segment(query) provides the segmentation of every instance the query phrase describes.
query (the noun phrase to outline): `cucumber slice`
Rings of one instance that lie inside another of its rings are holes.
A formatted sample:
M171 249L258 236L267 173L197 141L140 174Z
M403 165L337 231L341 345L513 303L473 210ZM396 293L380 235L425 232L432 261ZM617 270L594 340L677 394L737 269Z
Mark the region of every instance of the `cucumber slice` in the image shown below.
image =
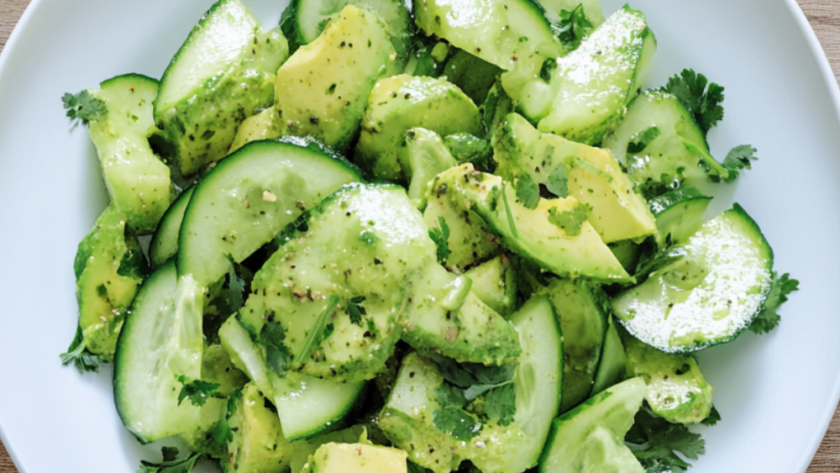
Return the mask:
M447 196L462 211L469 208L482 218L491 231L501 239L504 245L521 256L531 260L543 268L560 276L573 278L581 276L607 281L619 282L632 280L589 222L581 220L577 235L553 223L552 216L578 215L580 207L577 201L573 198L547 200L542 198L535 209L529 209L519 204L513 186L496 176L475 171L470 163L446 171L439 176L433 190L444 184L448 187Z
M673 95L660 91L647 91L635 99L627 108L627 114L611 134L604 139L603 146L611 151L626 170L630 179L648 195L661 195L677 183L689 180L696 182L706 180L708 168L713 173L726 177L727 173L711 155L704 134L683 104Z
M363 8L374 13L386 24L390 40L397 54L395 69L402 70L408 58L412 43L414 27L404 1L400 0L293 0L283 13L280 24L282 30L289 42L290 50L294 53L300 46L309 44L316 40L330 21L337 17L345 6L352 5Z
M117 410L124 424L141 442L146 443L185 432L190 432L198 427L200 410L189 402L179 403L177 397L182 387L177 378L182 375L190 379L200 379L203 347L202 323L199 312L181 309L183 303L196 303L202 294L195 292L191 301L189 291L181 292L174 263L170 262L159 269L144 283L136 297L117 344L114 379L114 393Z
M291 139L287 142L257 142L249 144L215 167L197 186L185 213L179 239L178 267L179 275L191 275L201 286L208 287L226 274L230 266L229 256L239 263L272 239L276 234L305 210L312 207L344 184L361 180L358 171L344 161L319 149L311 142L300 139Z
M656 48L656 41L642 13L626 6L612 16L573 52L568 56L557 61L557 66L550 83L551 98L538 100L543 107L525 107L536 112L529 117L533 122L539 120L539 129L544 132L550 132L580 143L593 145L601 142L606 132L626 114L626 106L636 95L646 80Z
M537 0L544 10L547 18L554 23L560 21L560 13L564 11L571 11L581 5L587 17L594 27L598 27L605 22L605 17L600 4L600 0Z
M644 381L634 378L621 383L595 396L573 410L556 419L552 425L552 430L540 460L539 471L543 473L576 473L584 471L616 471L637 473L643 473L644 469L623 442L624 436L633 424L635 415L642 405L646 390Z
M420 215L400 186L353 184L341 188L300 219L293 230L285 232L278 238L283 244L256 275L251 285L252 292L245 307L240 312L241 322L255 333L261 333L266 321L266 314L272 314L285 332L285 346L294 360L286 368L320 378L351 382L373 379L385 366L400 336L400 323L409 297L412 280L435 260L435 249Z
M153 237L149 248L151 263L154 268L162 266L166 261L175 256L178 252L178 245L181 226L186 209L191 199L195 187L190 187L181 194L172 204L163 216Z
M272 399L279 416L284 436L289 441L307 438L333 426L343 418L354 405L364 387L364 383L339 383L289 372L281 379L268 365L262 348L253 341L249 333L233 315L223 325L219 333L223 346L230 356L234 364L248 376L266 397Z
M681 187L659 197L652 199L649 203L651 210L655 216L658 232L657 239L661 246L666 240L676 244L683 242L697 231L702 226L704 216L713 198L701 194L697 189L690 187Z
M607 329L608 309L609 299L597 285L581 280L574 281L554 279L543 291L550 299L557 313L565 338L564 354L565 358L563 385L563 401L562 410L567 411L586 399L592 390Z
M617 324L611 316L608 319L608 326L598 367L592 390L592 395L597 394L614 385L624 371L627 364L627 355L618 331Z
M155 122L162 131L161 136L169 145L182 175L193 175L205 165L225 157L240 125L244 119L271 105L274 91L274 73L288 57L288 44L278 29L264 32L259 22L240 0L220 0L212 6L193 29L168 66L161 81L161 87L154 104Z
M669 422L689 425L698 423L709 417L713 404L713 388L706 380L693 356L685 354L672 354L664 353L641 342L622 330L623 339L627 357L627 375L641 377L647 384L646 400L655 413Z
M159 221L175 196L169 168L155 155L147 140L156 130L152 113L152 104L158 93L158 81L138 74L128 74L115 77L102 83L99 89L91 92L94 97L102 101L107 112L102 118L90 121L89 126L91 139L96 146L106 186L112 201L119 210L124 213L129 227L140 234L153 232Z
M387 33L385 24L375 15L365 10L349 5L342 10L339 16L326 27L323 34L310 44L299 49L277 72L274 104L290 134L305 137L309 136L339 151L345 150L356 136L371 90L378 79L394 60L394 50Z
M654 272L643 284L619 294L612 302L614 313L631 334L640 340L662 351L671 353L695 351L732 340L748 327L754 318L761 310L770 290L772 279L773 252L757 225L738 204L734 208L704 225L701 229L676 249L684 251L686 256Z

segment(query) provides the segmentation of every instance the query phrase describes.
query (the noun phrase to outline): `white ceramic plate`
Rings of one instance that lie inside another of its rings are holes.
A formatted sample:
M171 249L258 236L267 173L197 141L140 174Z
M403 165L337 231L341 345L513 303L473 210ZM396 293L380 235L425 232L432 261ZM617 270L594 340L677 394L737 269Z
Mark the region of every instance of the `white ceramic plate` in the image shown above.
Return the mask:
M768 336L745 335L735 343L711 349L700 355L701 365L715 388L715 402L724 419L717 427L704 430L707 454L696 463L693 472L804 472L826 429L840 394L840 319L835 298L840 284L840 183L838 91L823 51L794 0L719 0L689 1L635 0L632 5L644 11L660 42L650 85L657 86L685 67L692 67L727 87L726 120L710 134L713 152L721 158L734 145L750 143L759 148L761 161L737 183L718 192L720 210L737 199L759 223L776 251L777 270L790 272L802 281L802 288L784 308L782 327ZM78 1L34 0L0 57L0 368L0 426L3 441L22 473L53 473L58 471L135 472L140 458L155 458L159 451L155 446L141 447L122 426L113 407L110 367L98 375L83 375L60 365L58 355L68 346L77 324L72 265L77 245L107 202L95 154L83 126L72 131L61 107L60 95L95 85L106 78L132 71L159 78L172 56L211 0ZM276 24L286 0L245 0L266 24ZM603 0L606 12L615 11L624 0Z

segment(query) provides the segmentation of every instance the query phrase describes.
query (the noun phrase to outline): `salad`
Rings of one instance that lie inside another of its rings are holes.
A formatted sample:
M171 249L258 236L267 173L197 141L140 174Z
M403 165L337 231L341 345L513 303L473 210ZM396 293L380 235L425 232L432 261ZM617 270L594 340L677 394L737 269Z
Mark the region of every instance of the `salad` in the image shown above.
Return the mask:
M647 83L658 42L643 13L628 6L606 16L597 0L417 0L410 11L401 0L292 0L276 29L265 29L240 0L218 0L199 21L159 79L125 74L63 98L68 117L86 125L97 150L111 202L79 245L74 267L79 308L79 328L62 362L87 372L113 362L115 407L125 427L143 444L165 439L161 460L142 461L140 472L190 473L198 462L216 462L228 473L370 473L682 472L706 450L702 438L688 427L722 420L694 353L750 332L767 333L780 324L779 308L800 283L775 269L773 250L748 212L738 204L718 216L706 217L713 193L751 168L758 151L749 145L735 146L722 161L713 157L706 136L723 118L724 88L690 69L661 84Z

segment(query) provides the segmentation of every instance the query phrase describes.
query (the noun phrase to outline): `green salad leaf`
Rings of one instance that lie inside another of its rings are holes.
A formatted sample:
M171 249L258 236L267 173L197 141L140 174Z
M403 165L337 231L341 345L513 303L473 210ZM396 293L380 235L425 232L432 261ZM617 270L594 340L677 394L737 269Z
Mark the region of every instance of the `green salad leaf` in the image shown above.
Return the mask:
M94 96L86 89L76 94L65 93L62 97L63 104L66 111L66 115L74 123L81 121L84 125L88 125L90 121L98 120L103 118L107 115L108 111L104 102Z
M749 327L752 332L759 334L763 334L768 333L777 327L780 322L781 318L778 312L781 305L788 300L788 297L791 293L799 290L799 281L795 279L791 279L789 272L779 276L776 272L772 272L772 284L768 296L760 313L753 321Z
M436 253L437 259L440 264L446 261L451 253L448 243L450 234L450 230L444 218L441 216L439 219L439 228L433 228L429 230L429 236L435 243L437 248Z
M649 407L645 406L636 414L635 423L625 437L625 442L648 473L683 473L691 466L686 459L695 460L705 453L705 442L700 434L690 432L687 427L681 424L672 424L652 412Z
M718 84L709 82L703 74L697 74L693 69L685 69L680 74L673 77L669 80L664 90L673 95L683 104L694 117L705 136L724 116L724 109L722 105L724 98L724 88Z

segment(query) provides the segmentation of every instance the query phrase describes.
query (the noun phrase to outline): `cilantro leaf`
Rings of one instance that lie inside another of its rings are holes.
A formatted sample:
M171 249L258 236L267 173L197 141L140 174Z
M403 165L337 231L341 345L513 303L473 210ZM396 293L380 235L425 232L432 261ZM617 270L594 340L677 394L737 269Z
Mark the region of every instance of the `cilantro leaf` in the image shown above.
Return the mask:
M554 28L554 33L564 45L568 51L572 51L576 49L580 46L581 42L594 32L595 28L585 13L583 8L583 4L579 4L577 7L570 11L565 10L560 12L560 21Z
M81 121L84 125L88 125L90 121L98 120L106 116L108 111L103 101L95 97L86 89L74 95L66 92L62 97L62 101L66 112L66 116L70 118L72 122Z
M724 88L716 83L709 83L708 79L702 74L697 74L694 70L686 69L679 75L672 77L668 82L664 90L673 95L683 104L694 117L705 136L724 116L724 109L721 104L724 100Z
M637 134L633 140L627 145L627 154L636 154L645 150L650 144L652 142L661 135L661 131L657 126L653 126Z
M554 72L558 68L557 58L550 58L545 60L541 68L539 77L546 82L550 82Z
M259 338L266 350L266 358L269 365L278 376L285 376L286 370L290 356L288 349L285 344L285 331L281 324L270 319L262 328Z
M410 473L434 473L430 470L416 464L409 460L408 462L407 460L407 472Z
M219 384L198 380L188 381L186 375L180 375L177 380L183 385L178 397L178 406L188 397L193 406L203 406L209 398L217 396L218 392Z
M701 422L702 425L709 426L714 426L721 421L721 416L719 412L714 405L712 406L709 416Z
M752 162L759 159L754 155L758 150L750 145L741 145L735 147L730 151L722 164L729 174L729 176L722 180L727 183L731 183L735 181L743 170L752 168ZM721 182L721 177L717 175L710 175L708 178L714 182Z
M210 435L214 442L220 447L224 447L233 440L233 431L230 426L229 422L230 418L234 415L237 409L237 401L242 400L242 392L240 388L231 393L225 406L225 411L221 419L214 424L210 430Z
M471 401L491 390L511 383L517 365L511 364L496 366L492 365L488 366L472 363L458 363L452 359L434 354L430 356L438 367L442 375L447 382L463 390L462 394L466 401Z
M777 312L781 305L788 300L788 297L791 293L799 290L799 281L791 278L789 272L779 277L775 271L772 274L772 284L768 296L760 313L753 321L749 327L750 330L757 334L764 334L769 332L776 328L780 322L781 318Z
M326 330L327 322L332 316L340 300L338 296L333 295L328 298L324 310L320 313L308 335L301 350L296 356L294 360L297 363L301 363L311 356L311 355L323 339Z
M439 220L439 228L433 228L429 230L429 236L435 243L437 247L437 259L439 263L445 262L451 253L448 245L448 241L450 234L450 230L444 218L440 215Z
M375 245L379 239L375 233L369 231L365 231L361 233L360 238L363 242L370 246Z
M228 289L228 298L229 308L231 312L237 312L244 304L244 300L249 289L249 283L250 275L248 270L243 266L235 261L231 255L227 255L230 265L227 277Z
M516 412L516 403L515 386L511 383L509 383L491 390L487 395L485 401L485 407L488 417L492 420L496 421L502 426L507 426L512 423Z
M670 423L653 413L646 405L636 414L635 423L627 434L625 441L647 472L656 473L683 473L691 465L677 454L678 453L689 459L696 460L700 455L705 453L705 443L700 434L692 433L683 425Z
M459 409L465 405L467 401L462 390L447 383L443 383L435 390L435 396L438 403L443 407L455 407Z
M61 362L65 366L72 363L80 373L89 372L98 372L101 360L98 355L89 352L84 342L83 330L78 326L76 334L67 352L60 355Z
M469 414L460 408L450 407L444 407L433 412L433 424L441 431L452 436L456 439L462 441L468 441L478 435L482 428L482 424Z
M366 309L361 305L365 300L365 296L358 296L350 299L347 308L347 312L349 316L352 323L362 328L362 322L363 316L367 315Z
M553 194L559 197L564 198L569 196L568 175L568 167L564 164L560 164L554 168L547 179L546 188Z
M515 186L517 201L519 203L526 208L531 210L536 209L540 201L540 192L539 187L530 174L526 173L521 173L516 182Z
M549 215L548 220L557 227L565 231L567 236L577 236L581 234L583 225L587 220L587 214L586 205L584 204L567 211L559 212L556 207L549 210Z
M203 456L198 453L193 453L181 461L177 461L178 449L173 447L162 447L163 462L155 463L141 460L141 466L137 473L191 473L193 470L197 461Z

